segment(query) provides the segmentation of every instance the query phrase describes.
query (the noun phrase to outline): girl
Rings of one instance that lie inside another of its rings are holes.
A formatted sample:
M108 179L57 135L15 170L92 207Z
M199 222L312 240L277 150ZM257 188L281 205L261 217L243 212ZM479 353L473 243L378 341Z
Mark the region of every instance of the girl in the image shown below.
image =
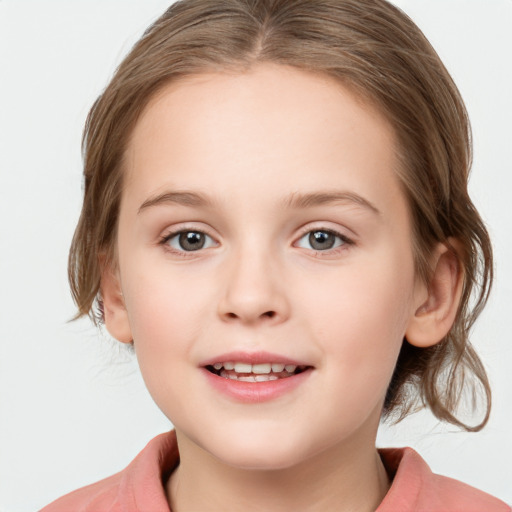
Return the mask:
M50 512L65 510L194 511L225 510L383 511L416 510L511 511L506 504L465 484L433 474L418 454L410 449L375 449L375 439L381 417L401 419L420 405L427 405L438 418L468 430L481 430L490 415L490 389L483 366L468 341L468 331L487 300L492 278L492 253L488 234L466 191L470 160L469 126L463 102L447 71L420 31L404 14L383 0L183 0L172 5L134 47L90 112L85 131L85 192L83 208L70 253L69 277L80 315L89 315L121 342L133 345L148 391L176 429L154 439L123 472L67 495L42 510ZM458 408L469 378L485 392L486 412L479 425L468 425L458 417Z

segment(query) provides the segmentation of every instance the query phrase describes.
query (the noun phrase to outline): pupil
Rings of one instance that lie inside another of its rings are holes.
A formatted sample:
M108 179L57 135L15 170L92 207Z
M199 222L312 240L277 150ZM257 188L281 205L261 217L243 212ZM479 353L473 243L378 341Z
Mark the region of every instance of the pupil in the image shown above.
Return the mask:
M189 251L199 250L204 246L205 242L205 238L203 233L197 232L188 232L180 234L179 241L180 244L183 249Z
M309 241L313 249L317 250L328 249L332 248L335 242L335 238L333 234L325 231L316 231L309 234Z

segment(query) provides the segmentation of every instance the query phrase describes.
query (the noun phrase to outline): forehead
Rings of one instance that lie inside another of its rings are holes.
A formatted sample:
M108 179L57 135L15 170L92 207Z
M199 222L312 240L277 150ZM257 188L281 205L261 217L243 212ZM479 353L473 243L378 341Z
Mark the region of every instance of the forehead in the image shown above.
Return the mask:
M394 170L396 166L394 133L386 119L333 78L284 66L265 63L239 74L226 72L192 75L164 87L149 103L134 129L125 156L126 185L129 193L136 193L140 202L149 195L167 188L184 187L198 188L214 193L229 195L230 190L253 195L266 187L265 197L282 192L301 192L301 188L330 186L334 173L349 187L362 194L370 195L384 187L397 187Z

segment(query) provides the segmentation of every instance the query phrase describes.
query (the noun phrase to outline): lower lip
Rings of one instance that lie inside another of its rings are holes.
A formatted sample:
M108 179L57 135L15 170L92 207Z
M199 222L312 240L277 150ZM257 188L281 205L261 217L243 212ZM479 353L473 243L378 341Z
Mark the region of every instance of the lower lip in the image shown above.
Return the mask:
M272 400L292 391L306 381L314 369L310 368L293 376L270 381L256 382L247 382L221 377L209 371L205 368L201 368L212 387L236 401L248 403L258 403Z

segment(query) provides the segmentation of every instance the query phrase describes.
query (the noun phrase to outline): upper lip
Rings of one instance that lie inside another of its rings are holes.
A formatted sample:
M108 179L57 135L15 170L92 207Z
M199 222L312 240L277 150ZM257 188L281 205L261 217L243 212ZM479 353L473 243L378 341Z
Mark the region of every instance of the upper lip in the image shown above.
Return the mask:
M281 355L264 351L253 352L237 351L233 351L227 353L221 354L200 362L200 366L204 367L213 365L216 363L233 362L237 362L249 364L280 363L288 365L303 366L311 366L308 363Z

